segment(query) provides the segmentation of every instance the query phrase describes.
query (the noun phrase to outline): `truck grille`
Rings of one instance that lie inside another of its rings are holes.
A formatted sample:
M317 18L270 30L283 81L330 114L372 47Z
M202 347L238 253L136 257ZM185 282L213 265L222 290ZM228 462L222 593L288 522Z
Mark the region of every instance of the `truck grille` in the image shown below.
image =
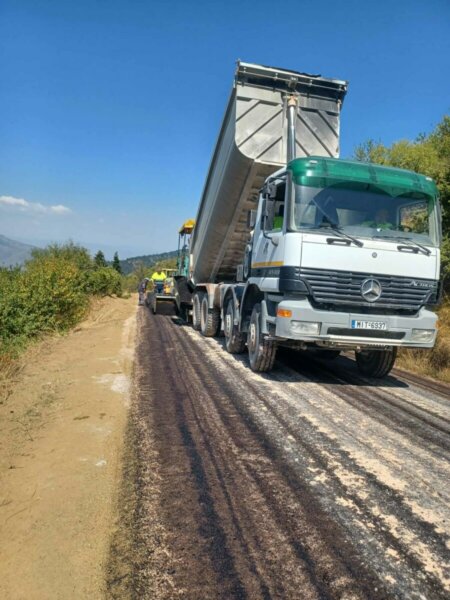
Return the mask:
M299 268L299 276L308 286L314 301L322 305L345 305L351 307L366 307L394 309L402 309L412 311L417 311L423 306L436 301L438 282L434 280L429 280L407 277L397 277L367 273L358 273L347 271L338 271L319 269ZM375 279L381 286L381 295L375 302L368 302L361 294L361 286L366 279Z

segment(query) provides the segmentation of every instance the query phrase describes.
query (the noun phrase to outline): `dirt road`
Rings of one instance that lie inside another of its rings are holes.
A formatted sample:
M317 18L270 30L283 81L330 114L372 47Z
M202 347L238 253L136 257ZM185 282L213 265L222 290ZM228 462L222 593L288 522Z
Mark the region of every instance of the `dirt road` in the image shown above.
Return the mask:
M110 539L116 516L115 507L120 477L121 452L129 405L128 393L134 344L136 298L122 299L106 298L97 305L88 319L67 336L49 339L30 350L24 359L25 367L10 395L0 398L0 598L6 600L72 600L104 598L104 566L108 560Z
M282 353L272 374L262 376L251 373L245 358L227 355L220 339L206 339L169 317L151 315L144 307L138 314L138 347L132 417L122 496L122 528L115 534L110 565L108 596L112 598L191 599L243 598L336 599L444 599L450 595L449 554L450 513L449 464L450 436L449 387L396 373L381 384L362 378L347 357L329 363L307 360L302 354Z

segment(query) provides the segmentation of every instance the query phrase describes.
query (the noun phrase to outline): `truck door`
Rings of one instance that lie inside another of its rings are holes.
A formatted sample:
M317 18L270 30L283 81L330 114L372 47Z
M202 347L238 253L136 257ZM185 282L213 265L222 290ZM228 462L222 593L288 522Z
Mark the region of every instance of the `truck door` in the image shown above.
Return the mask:
M286 228L286 220L285 216L287 192L287 174L285 173L271 180L267 181L260 197L260 204L258 212L258 221L255 228L252 257L252 277L278 277L279 267L283 265L284 255L284 243Z

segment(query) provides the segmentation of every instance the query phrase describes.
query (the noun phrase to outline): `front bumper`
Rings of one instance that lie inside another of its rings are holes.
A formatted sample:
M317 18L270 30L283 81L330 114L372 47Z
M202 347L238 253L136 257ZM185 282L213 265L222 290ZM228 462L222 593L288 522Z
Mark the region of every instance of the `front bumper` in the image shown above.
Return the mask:
M277 338L315 343L322 346L335 347L385 347L389 346L427 348L433 348L436 337L437 315L423 307L415 316L381 315L325 311L313 308L308 299L286 299L278 304L278 312L288 311L289 317L277 316L275 320L275 334ZM382 321L386 323L386 329L380 332L371 330L357 329L352 329L352 320L367 321ZM296 332L293 327L292 321L320 323L320 330L318 334L308 335ZM426 342L419 342L413 339L413 330L435 330L431 340Z

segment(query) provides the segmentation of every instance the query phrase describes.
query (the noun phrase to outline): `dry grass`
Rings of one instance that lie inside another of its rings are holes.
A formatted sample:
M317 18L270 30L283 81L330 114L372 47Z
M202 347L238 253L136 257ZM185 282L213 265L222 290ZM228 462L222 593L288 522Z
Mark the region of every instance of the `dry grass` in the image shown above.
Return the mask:
M397 366L418 374L429 376L446 382L450 382L450 299L448 297L438 312L439 316L439 330L436 344L434 348L428 351L420 350L402 350L397 361Z
M0 404L6 403L13 391L14 385L18 377L24 366L23 361L8 354L0 354Z

